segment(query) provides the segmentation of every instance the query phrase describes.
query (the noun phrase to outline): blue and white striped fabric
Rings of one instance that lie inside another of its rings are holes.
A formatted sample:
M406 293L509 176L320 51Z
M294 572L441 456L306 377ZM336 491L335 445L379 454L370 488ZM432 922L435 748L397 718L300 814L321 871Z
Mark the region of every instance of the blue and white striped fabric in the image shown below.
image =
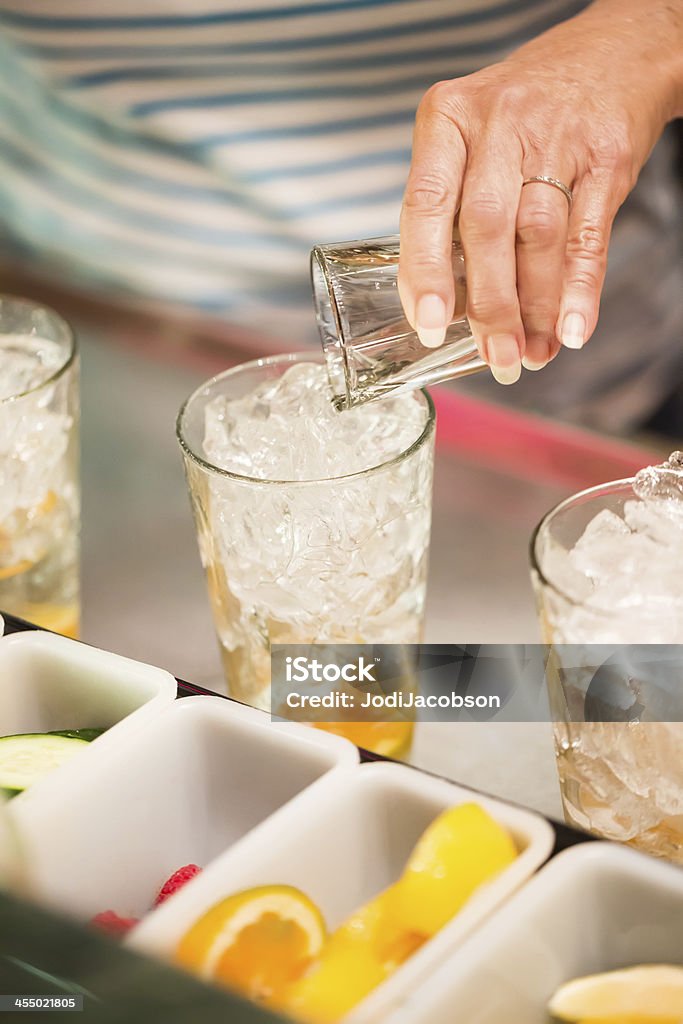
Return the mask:
M310 307L306 255L312 243L395 232L409 159L412 123L420 96L434 81L466 74L502 57L514 47L585 6L582 0L200 0L0 0L0 221L7 239L24 253L46 258L79 277L169 301L190 304L248 323L286 328L288 308Z

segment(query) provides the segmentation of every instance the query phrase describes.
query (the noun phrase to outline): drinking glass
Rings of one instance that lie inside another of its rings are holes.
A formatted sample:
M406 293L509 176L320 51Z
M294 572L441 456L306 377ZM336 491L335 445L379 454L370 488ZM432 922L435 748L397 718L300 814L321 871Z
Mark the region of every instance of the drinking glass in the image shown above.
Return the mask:
M419 643L422 635L430 526L435 417L432 401L426 393L419 394L423 421L421 433L405 451L368 470L320 480L269 480L250 478L218 468L205 454L204 441L206 407L219 395L237 400L267 380L279 377L294 364L316 360L309 352L258 360L233 368L202 385L184 404L178 416L177 434L182 451L204 569L230 695L255 706L270 710L270 644L314 644ZM388 753L399 753L408 747L413 723L386 721L331 724L327 727L350 736L359 744Z
M311 275L316 316L335 404L342 409L381 397L399 389L421 388L489 368L480 357L466 317L466 286L463 248L459 238L453 238L452 263L456 297L454 314L443 345L435 350L424 347L405 316L398 291L399 236L388 237L315 246L311 254Z
M52 630L75 637L79 627L79 543L80 508L78 474L78 431L79 417L78 362L76 342L69 325L53 311L23 299L0 296L0 608Z
M664 603L643 591L626 602L615 599L613 605L596 607L590 600L590 580L568 565L567 555L599 512L621 515L627 502L638 502L630 480L620 480L581 492L553 508L538 525L531 542L531 571L543 637L549 652L547 678L561 792L567 822L605 837L625 842L662 857L683 863L683 646L683 586L673 583ZM618 547L610 557L618 594L620 563Z

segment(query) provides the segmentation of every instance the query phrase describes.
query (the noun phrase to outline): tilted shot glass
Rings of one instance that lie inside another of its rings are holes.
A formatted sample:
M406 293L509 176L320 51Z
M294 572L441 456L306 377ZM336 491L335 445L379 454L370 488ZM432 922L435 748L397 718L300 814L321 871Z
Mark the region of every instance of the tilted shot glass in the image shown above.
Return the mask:
M311 275L316 317L335 403L340 410L387 395L400 389L422 388L489 368L478 353L466 315L466 287L464 254L460 239L454 238L452 246L452 264L456 299L453 317L443 345L435 350L424 347L405 316L398 290L399 236L315 246L311 254Z

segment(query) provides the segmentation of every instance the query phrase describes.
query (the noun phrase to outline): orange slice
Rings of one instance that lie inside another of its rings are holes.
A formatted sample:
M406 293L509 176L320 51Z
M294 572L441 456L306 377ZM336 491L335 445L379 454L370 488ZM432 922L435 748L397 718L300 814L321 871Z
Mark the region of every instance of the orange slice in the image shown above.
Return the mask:
M252 888L227 898L207 911L181 939L176 952L176 962L206 979L219 982L253 1000L271 1006L279 1006L288 990L302 974L322 949L326 936L325 924L319 909L304 893L293 887L281 885Z

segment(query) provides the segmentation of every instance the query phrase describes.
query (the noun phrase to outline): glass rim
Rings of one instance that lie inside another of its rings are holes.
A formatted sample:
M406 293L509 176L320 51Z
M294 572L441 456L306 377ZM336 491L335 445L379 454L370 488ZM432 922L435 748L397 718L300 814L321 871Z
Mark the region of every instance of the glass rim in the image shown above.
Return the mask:
M49 305L19 296L3 293L0 296L0 312L3 303L7 302L18 307L23 307L27 310L39 310L45 312L63 328L68 346L64 361L48 377L32 387L20 392L0 398L0 405L9 404L38 393L61 378L72 367L78 352L78 344L76 334L70 322ZM0 338L9 336L0 331Z
M387 459L372 466L348 474L303 480L262 478L236 473L214 465L193 449L184 435L184 421L185 415L193 401L221 381L240 372L285 363L294 363L298 361L309 361L320 364L320 360L315 358L315 351L301 351L294 353L279 354L259 358L240 364L210 378L193 391L181 406L176 419L176 437L183 453L204 471L238 482L263 486L275 486L302 487L351 481L393 466L408 458L425 444L434 431L436 418L435 406L427 389L419 389L425 401L427 414L424 425L418 436L406 448Z
M582 602L568 594L552 580L548 579L540 564L540 557L537 552L538 542L543 530L547 527L554 517L584 499L592 499L602 495L613 494L633 487L634 477L630 477L595 485L573 494L563 499L548 510L538 522L531 535L529 543L529 554L532 573L536 574L541 585L552 590L564 600L575 607L581 606ZM607 616L612 613L607 609L591 608L592 612L599 616Z

